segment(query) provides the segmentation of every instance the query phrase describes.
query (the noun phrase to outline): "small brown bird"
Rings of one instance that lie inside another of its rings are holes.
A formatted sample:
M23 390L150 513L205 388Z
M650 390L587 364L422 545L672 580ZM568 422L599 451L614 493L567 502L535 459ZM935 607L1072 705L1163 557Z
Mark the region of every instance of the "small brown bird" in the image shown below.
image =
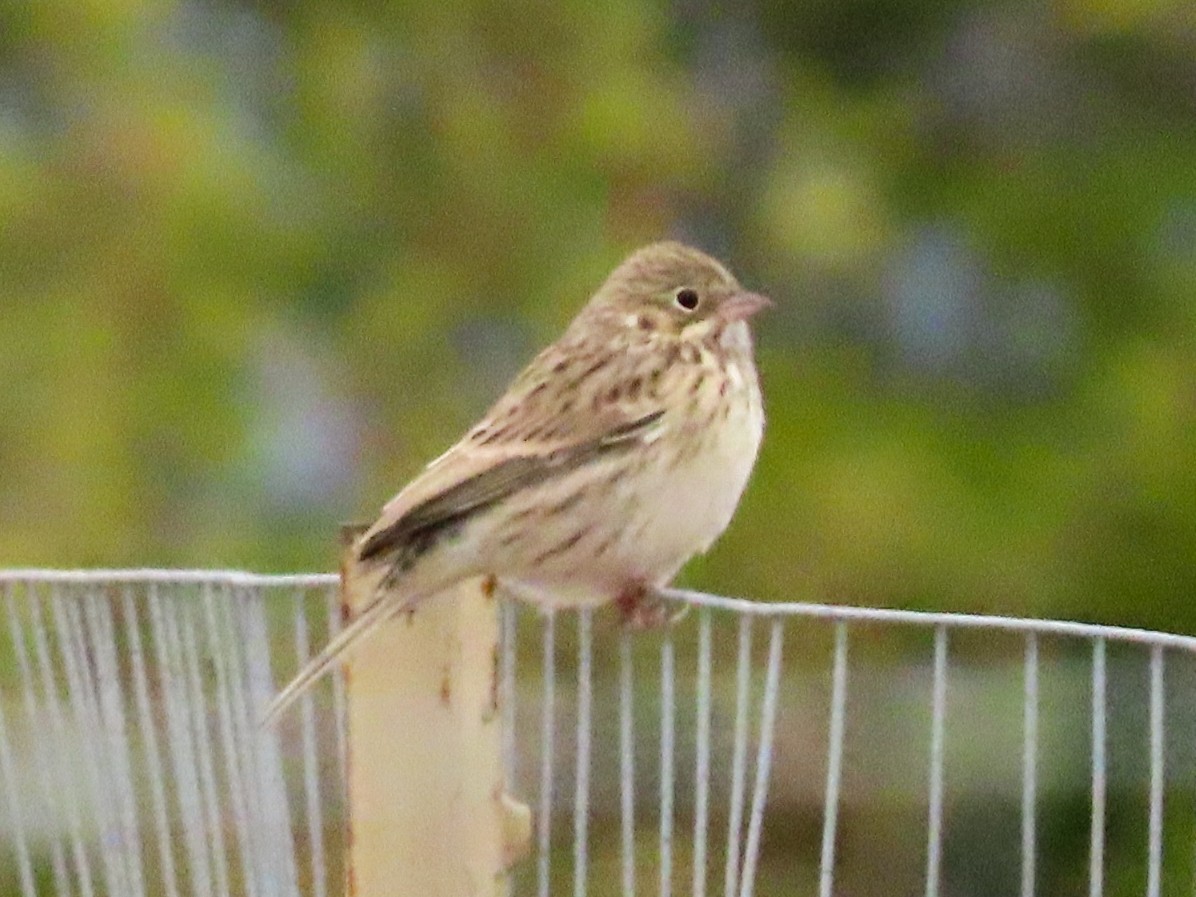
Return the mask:
M519 596L546 606L577 606L616 601L628 621L644 624L660 619L661 605L652 598L693 555L705 551L728 525L754 465L765 421L747 320L771 301L743 289L723 265L700 251L672 241L641 248L617 267L557 342L543 350L474 428L393 498L355 547L360 562L380 568L381 582L376 596L274 699L266 719L271 722L356 643L390 617L461 580L489 574Z

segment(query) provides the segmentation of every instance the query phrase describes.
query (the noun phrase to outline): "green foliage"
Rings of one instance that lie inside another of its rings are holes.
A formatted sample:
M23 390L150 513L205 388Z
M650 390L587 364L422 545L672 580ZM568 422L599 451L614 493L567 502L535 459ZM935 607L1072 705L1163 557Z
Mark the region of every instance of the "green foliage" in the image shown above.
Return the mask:
M409 475L453 439L536 347L556 334L624 250L663 235L683 235L728 258L746 281L775 295L781 307L759 323L771 425L758 475L726 540L687 574L692 583L738 594L1069 616L1192 629L1196 575L1196 358L1196 165L1196 125L1186 4L872 2L763 4L726 15L626 1L613 4L317 4L129 2L82 7L54 0L9 5L0 25L0 556L7 565L180 564L329 569L338 521L365 518Z

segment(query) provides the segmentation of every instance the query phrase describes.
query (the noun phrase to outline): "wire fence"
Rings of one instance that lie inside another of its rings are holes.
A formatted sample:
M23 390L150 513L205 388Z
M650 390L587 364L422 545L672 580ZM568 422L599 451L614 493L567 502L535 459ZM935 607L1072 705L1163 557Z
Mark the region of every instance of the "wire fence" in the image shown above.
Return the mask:
M509 789L535 808L535 856L511 874L512 894L634 895L925 894L1147 894L1191 892L1196 731L1194 637L1067 622L754 602L679 591L670 597L691 607L688 618L666 632L626 634L592 611L543 614L505 603L499 677ZM191 571L0 571L7 636L0 645L0 894L323 897L344 892L345 757L344 690L337 676L305 699L277 731L256 725L274 691L340 623L336 578Z
M331 577L262 577L156 572L67 573L18 571L0 575L8 626L10 661L0 708L0 782L7 819L5 839L18 880L4 893L74 895L289 895L328 892L328 814L342 815L343 741L337 741L338 766L320 776L311 703L302 707L302 772L305 800L299 814L289 804L279 738L263 736L257 723L274 690L270 659L290 635L296 655L307 653L307 613L291 613L290 634L280 629L276 603L304 610L314 594L328 621L336 621L335 582Z

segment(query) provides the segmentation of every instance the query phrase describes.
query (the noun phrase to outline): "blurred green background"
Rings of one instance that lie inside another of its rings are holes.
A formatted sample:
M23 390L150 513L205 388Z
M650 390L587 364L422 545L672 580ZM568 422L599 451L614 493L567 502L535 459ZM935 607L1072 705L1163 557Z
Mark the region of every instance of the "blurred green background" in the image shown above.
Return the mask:
M1061 0L1051 3L849 0L748 4L550 3L36 2L0 5L0 559L7 565L180 565L331 570L338 522L368 518L421 465L455 439L538 347L556 335L626 250L666 235L687 239L726 259L743 281L779 301L757 324L770 424L759 468L735 523L712 557L691 566L687 582L732 594L1084 618L1193 630L1196 618L1196 301L1196 7L1177 0Z
M536 350L560 331L626 251L663 236L687 239L726 260L744 283L778 301L756 326L770 424L756 476L726 537L682 575L686 584L737 596L1062 617L1196 632L1196 7L1187 0L806 0L715 5L691 0L491 4L467 0L392 3L6 0L0 3L0 566L237 566L261 571L332 570L338 523L366 519L424 463L457 438ZM1060 761L1074 771L1042 826L1068 843L1057 879L1081 886L1086 843L1085 717ZM993 807L981 799L954 814L976 824L964 852L982 855ZM1116 841L1139 862L1143 817L1134 810ZM1019 720L1018 679L996 689L1003 725ZM798 830L820 795L776 807ZM1059 709L1084 710L1086 666ZM1135 667L1125 703L1141 716L1143 678ZM968 747L973 777L990 761L978 736ZM874 882L884 883L885 846L873 844Z

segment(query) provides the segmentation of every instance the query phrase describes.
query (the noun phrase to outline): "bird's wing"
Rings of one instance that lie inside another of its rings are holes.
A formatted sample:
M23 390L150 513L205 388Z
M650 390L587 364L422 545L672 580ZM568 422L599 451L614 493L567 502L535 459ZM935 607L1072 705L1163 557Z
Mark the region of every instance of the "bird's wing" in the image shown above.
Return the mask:
M360 559L381 562L398 572L471 515L500 502L517 491L612 454L627 451L656 438L664 411L651 386L656 377L639 378L644 366L625 352L588 357L559 342L545 350L471 432L436 460L385 506L379 518L356 544ZM390 593L380 592L364 605L347 625L272 701L265 720L270 723L334 665L341 655L394 614L427 596L418 594L405 595L396 603ZM599 397L600 401L581 402L582 395ZM600 374L605 391L593 389Z
M387 505L382 515L358 543L358 556L364 560L375 559L399 567L428 549L440 535L470 515L496 503L520 489L545 480L612 453L629 450L650 437L664 410L657 409L633 418L609 410L590 425L588 433L581 439L511 443L494 446L473 444L468 436L438 459ZM426 595L407 594L397 604L386 592L376 593L344 628L279 692L267 709L264 725L270 725L336 663L340 656L396 612L413 606Z
M570 439L499 441L482 445L472 433L443 455L386 505L381 516L360 540L358 554L361 560L401 557L405 552L412 559L428 547L439 533L479 511L496 504L517 491L576 468L601 457L633 447L650 434L664 412L660 408L633 418L626 414L606 414Z

